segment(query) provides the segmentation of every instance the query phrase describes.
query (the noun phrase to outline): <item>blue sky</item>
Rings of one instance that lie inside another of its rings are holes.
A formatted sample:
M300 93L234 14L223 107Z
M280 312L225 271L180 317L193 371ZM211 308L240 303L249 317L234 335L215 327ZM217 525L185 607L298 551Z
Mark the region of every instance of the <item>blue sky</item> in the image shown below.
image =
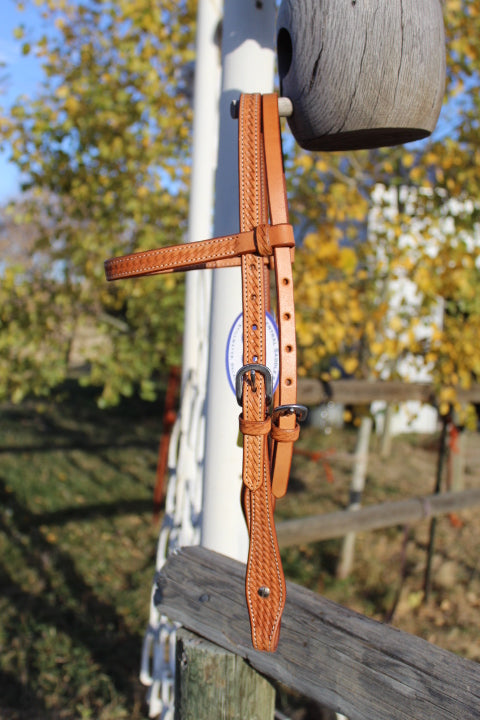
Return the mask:
M33 56L23 56L21 52L21 43L13 37L14 29L23 23L28 28L38 27L40 20L38 10L32 0L25 0L25 11L19 12L16 8L16 0L0 0L1 5L0 14L0 60L5 66L0 70L1 84L0 104L3 106L11 104L15 98L22 94L33 95L41 79L41 69ZM0 203L17 193L20 179L15 167L6 161L6 156L2 153L0 157Z
M33 55L23 56L21 50L21 42L15 39L13 34L16 27L24 23L28 34L29 28L36 36L43 22L38 9L33 0L24 0L25 9L22 13L17 10L16 0L0 0L0 61L6 66L0 69L0 105L9 105L20 95L24 94L33 96L42 78L42 70ZM13 196L18 192L20 181L18 172L14 166L7 162L5 154L0 153L0 203ZM433 137L438 139L453 132L457 122L459 107L461 103L469 103L469 95L468 90L465 94L443 109L438 126ZM474 80L470 79L471 85ZM411 149L415 148L414 144Z

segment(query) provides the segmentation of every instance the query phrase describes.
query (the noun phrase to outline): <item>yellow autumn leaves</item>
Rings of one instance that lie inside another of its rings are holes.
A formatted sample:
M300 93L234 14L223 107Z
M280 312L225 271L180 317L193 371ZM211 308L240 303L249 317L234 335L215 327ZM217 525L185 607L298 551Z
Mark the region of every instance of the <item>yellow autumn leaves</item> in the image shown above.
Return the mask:
M182 241L186 224L188 201L191 108L188 97L178 87L179 70L194 58L195 1L107 0L99 4L78 0L36 0L44 22L17 37L22 44L26 37L44 69L44 86L34 99L21 99L8 111L0 112L1 141L23 175L29 190L8 209L20 234L34 239L21 255L22 261L14 269L9 252L3 254L4 262L15 277L14 292L0 285L2 356L0 360L0 396L19 400L28 393L44 394L64 379L69 371L69 348L87 328L93 341L85 345L82 382L99 386L103 405L118 401L119 397L139 388L145 397L153 398L166 365L180 362L183 302L183 277L176 275L163 284L163 293L151 283L113 286L105 284L103 261L110 256ZM48 355L34 351L40 345L48 348ZM15 350L19 346L24 349L20 363ZM32 298L32 308L24 299Z
M339 348L351 345L358 341L358 329L363 317L358 290L351 281L357 268L357 258L353 249L348 247L340 247L338 240L338 228L326 224L319 233L311 233L305 237L301 250L297 254L295 268L296 282L297 331L302 350L301 374L306 374L325 370L329 360L337 355ZM344 360L344 368L347 373L355 372L358 362L356 357L350 356Z
M0 364L0 397L45 392L66 375L68 351L76 327L87 322L108 339L101 352L88 357L89 373L84 380L101 386L105 403L114 402L136 383L153 396L151 380L166 363L179 360L182 288L177 275L163 282L164 294L148 281L126 288L105 286L101 266L106 256L182 241L188 206L191 111L180 70L193 60L196 4L193 0L106 0L101 3L67 0L35 0L43 11L46 33L33 39L18 30L17 41L38 55L46 70L44 94L30 101L21 100L0 118L1 133L13 160L30 183L31 190L11 211L35 243L28 247L21 270L6 257L8 283L0 287L2 360ZM448 49L448 103L439 129L430 140L400 148L339 154L289 153L286 159L289 200L298 242L295 265L296 309L301 373L321 375L339 372L367 377L382 372L396 377L404 360L428 369L435 383L444 389L442 409L454 402L456 386L466 387L480 376L479 225L480 221L479 76L480 9L477 0L445 0L445 14ZM48 348L48 365L40 369L39 358L32 349L39 338ZM19 346L26 349L13 374L9 363ZM50 308L59 308L70 324L61 323ZM24 297L39 298L35 312Z
M478 81L480 70L480 10L477 0L445 0L445 21L447 38L448 80L446 106L438 128L430 139L404 147L339 154L324 154L294 157L287 163L292 212L300 242L295 259L298 336L301 372L327 378L343 373L366 377L379 376L409 380L429 376L438 389L442 414L458 404L457 390L480 380L480 155L480 89Z

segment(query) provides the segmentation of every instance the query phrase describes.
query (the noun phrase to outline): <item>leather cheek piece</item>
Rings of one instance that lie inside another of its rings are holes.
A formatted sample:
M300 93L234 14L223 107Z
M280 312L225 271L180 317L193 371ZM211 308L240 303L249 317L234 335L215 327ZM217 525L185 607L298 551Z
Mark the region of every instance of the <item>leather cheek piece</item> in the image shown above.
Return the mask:
M274 175L281 169L281 145L279 132L276 137L266 133L266 128L279 127L277 102L272 103L274 117L265 123L264 99L257 95L243 95L240 100L239 119L239 173L240 229L244 231L255 227L257 251L242 258L242 287L244 342L244 364L256 363L260 366L265 364L266 338L266 323L265 312L269 305L270 282L263 263L264 257L271 257L276 263L279 250L290 255L290 247L275 248L274 255L270 255L276 232L293 236L293 232L283 227L277 231L277 226L289 224L286 211L274 219L270 211L271 226L267 228L268 210L272 208L271 189L275 194L283 185L282 177L271 177L272 164L267 162L266 147L273 143ZM244 382L242 429L261 434L245 434L243 448L243 482L246 489L243 495L244 509L250 541L246 575L246 596L254 649L271 652L277 648L280 624L286 596L285 583L273 516L275 500L272 490L270 458L267 436L263 434L272 419L266 416L267 411L263 383L255 393L250 383ZM279 288L277 282L277 290L285 295L286 284Z

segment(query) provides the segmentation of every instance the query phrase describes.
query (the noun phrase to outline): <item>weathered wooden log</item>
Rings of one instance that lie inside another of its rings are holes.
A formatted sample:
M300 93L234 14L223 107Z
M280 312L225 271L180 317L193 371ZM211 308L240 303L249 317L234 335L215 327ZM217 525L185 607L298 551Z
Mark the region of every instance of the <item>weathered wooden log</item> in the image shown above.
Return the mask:
M246 659L259 672L336 711L344 714L351 720L477 720L480 716L480 665L457 656L418 638L362 616L292 583L287 583L287 598L278 650L274 653L259 652L252 649L248 613L244 600L245 565L198 547L191 547L171 556L160 572L156 601L158 609L194 632Z
M277 25L278 60L282 94L290 98L293 104L293 113L289 125L298 143L308 150L346 150L395 145L426 137L432 132L438 119L445 88L445 43L441 0L308 0L282 0Z
M331 400L336 403L343 404L369 404L377 400L383 400L388 403L404 402L410 400L416 400L434 405L436 401L434 388L431 383L408 383L401 381L374 381L351 379L334 380L325 385L316 378L299 378L297 396L300 403L307 405L317 405Z

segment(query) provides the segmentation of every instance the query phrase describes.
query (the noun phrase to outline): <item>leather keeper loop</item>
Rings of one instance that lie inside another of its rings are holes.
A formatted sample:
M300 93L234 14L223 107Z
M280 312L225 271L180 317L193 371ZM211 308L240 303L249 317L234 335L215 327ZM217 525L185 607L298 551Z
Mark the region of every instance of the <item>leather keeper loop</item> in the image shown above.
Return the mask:
M297 423L294 428L288 429L281 429L278 425L272 424L271 429L271 436L274 441L281 442L294 442L299 439L300 429L300 425Z
M273 255L273 250L270 239L269 225L263 224L255 227L255 241L258 254L264 257Z
M263 421L246 421L243 417L243 413L239 417L239 423L240 431L245 435L258 436L263 435L267 435L270 433L272 426L270 417L268 417Z

